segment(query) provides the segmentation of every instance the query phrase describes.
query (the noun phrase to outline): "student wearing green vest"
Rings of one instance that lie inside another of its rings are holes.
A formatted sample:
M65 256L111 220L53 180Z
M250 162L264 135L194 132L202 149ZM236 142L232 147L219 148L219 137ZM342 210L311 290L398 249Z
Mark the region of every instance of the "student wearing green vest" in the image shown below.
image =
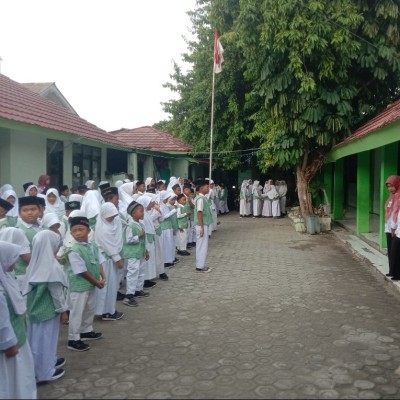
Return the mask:
M93 321L95 313L95 305L96 295L95 288L104 289L106 282L105 275L102 266L104 258L101 254L97 245L93 242L89 242L89 235L90 231L89 222L89 218L78 216L69 219L71 233L76 242L73 244L68 253L68 258L70 265L68 272L69 284L69 294L70 310L68 334L68 349L81 352L90 349L90 346L82 341L89 340L96 340L102 338L102 333L93 331Z
M23 231L30 244L30 251L32 248L32 241L34 237L41 229L38 221L41 213L40 202L39 198L36 196L27 196L19 198L19 218L15 227ZM31 250L30 252L22 256L17 260L15 268L15 274L20 283L22 284L31 255Z
M0 199L0 229L12 226L11 223L10 219L8 218L6 214L14 207L13 204L12 204L5 200L1 198Z
M26 335L26 302L21 294L19 286L11 272L20 253L20 247L14 244L3 241L0 241L0 399L36 399L37 393L33 358L29 344Z
M178 248L177 254L184 256L188 256L191 254L187 250L187 240L189 224L189 218L192 213L191 210L189 201L183 193L177 196L177 214L178 226L179 228L176 234L177 250Z
M196 182L196 187L197 195L194 201L195 205L194 221L196 228L196 272L200 272L204 273L211 272L211 268L205 266L208 250L209 231L212 225L212 212L210 204L206 197L206 196L209 191L209 181L204 180Z
M135 201L132 201L127 208L127 212L132 218L128 221L123 248L123 258L128 260L126 282L126 294L123 303L128 306L133 307L139 306L134 297L145 297L149 296L149 293L143 291L144 279L145 273L144 269L146 265L145 262L149 257L148 251L146 249L146 239L144 225L138 221L144 219L144 207Z
M57 358L58 341L61 321L64 325L68 324L68 317L67 313L68 307L65 290L68 286L67 278L61 266L56 259L56 255L61 243L60 235L49 230L43 230L34 237L32 245L32 255L22 289L23 295L27 295L28 317L28 338L34 359L36 382L43 382L55 380L63 376L65 372L61 367L65 364L65 358Z
M187 249L191 249L191 248L196 246L196 241L195 243L196 237L194 221L194 207L195 209L194 202L194 190L191 186L190 184L185 184L183 188L183 193L186 197L188 203L190 207L191 214L189 217L187 235Z

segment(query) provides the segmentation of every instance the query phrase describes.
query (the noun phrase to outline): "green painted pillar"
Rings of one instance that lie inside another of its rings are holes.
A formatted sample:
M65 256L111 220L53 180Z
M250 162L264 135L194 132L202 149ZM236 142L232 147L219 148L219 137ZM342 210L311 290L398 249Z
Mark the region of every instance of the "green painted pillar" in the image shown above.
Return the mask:
M381 163L380 186L380 223L379 240L379 244L381 248L386 248L386 237L384 232L385 220L385 210L384 208L386 200L389 196L389 192L386 187L385 183L387 178L391 175L397 175L398 163L398 142L397 142L381 147Z
M365 151L357 154L357 195L356 222L356 231L358 234L365 233L370 231L370 151Z
M326 164L325 164L323 169L324 177L324 185L327 196L327 200L330 206L330 215L332 212L333 192L333 171L334 163L328 163Z
M342 158L335 162L334 173L333 201L333 220L343 220L344 196L344 175L343 177L344 169L344 159Z

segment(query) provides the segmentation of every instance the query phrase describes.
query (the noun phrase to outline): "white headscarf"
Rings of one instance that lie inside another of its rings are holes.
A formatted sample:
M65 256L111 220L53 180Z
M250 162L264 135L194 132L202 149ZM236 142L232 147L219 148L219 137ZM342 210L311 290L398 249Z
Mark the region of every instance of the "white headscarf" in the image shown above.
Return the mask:
M3 193L1 196L2 199L7 201L7 199L11 196L15 197L16 200L12 209L8 211L6 215L12 217L18 217L19 215L19 201L15 191L11 189L3 192Z
M119 188L119 187L123 185L124 182L121 180L117 180L115 183L115 187Z
M152 177L148 177L147 179L146 177L145 184L145 190L147 190L148 186L149 184L150 186L150 184L153 179Z
M92 187L95 182L94 180L87 180L85 184L86 188L87 186L87 189L91 190L89 189L93 189L93 187Z
M11 190L14 190L13 186L10 184L4 184L4 185L0 187L0 195L3 199L2 195L3 197L4 192Z
M122 181L125 183L130 183L131 181L131 180L127 178Z
M39 190L37 186L33 184L31 185L29 185L26 190L24 196L30 196L29 193L29 192L32 188L36 188L39 194Z
M94 235L95 240L103 251L109 256L115 255L120 253L122 249L123 243L122 223L119 217L119 212L115 205L109 202L105 202L101 207L100 213L97 218L96 229ZM117 216L111 223L105 219L116 215Z
M95 190L88 190L83 197L83 200L81 206L81 210L85 213L87 218L90 219L97 216L100 212L101 204L98 197L98 192Z
M86 217L86 213L83 210L79 209L81 210L74 210L70 213L69 218L78 217Z
M57 189L53 188L51 188L47 190L45 197L46 207L45 211L45 215L49 213L53 213L57 215L57 216L60 222L61 221L65 213L65 203L61 200ZM54 204L49 203L47 196L50 194L54 194L56 196L56 200Z
M22 285L22 292L25 296L30 291L35 284L46 283L61 283L64 287L68 287L67 278L61 266L56 259L55 256L61 244L61 239L59 235L49 230L44 230L36 234L32 242L32 256L27 268L27 272Z
M42 226L47 229L58 223L59 225L60 223L60 221L58 217L55 213L48 213L46 212L42 220Z
M0 230L0 240L17 245L20 249L20 255L27 254L31 253L31 250L29 241L24 233L21 229L13 227L7 227Z
M121 212L126 213L127 208L130 203L131 203L133 199L132 197L135 186L134 182L128 182L119 187L118 191L119 193L119 200L120 200L119 204L119 208Z
M69 196L69 200L70 202L73 201L77 201L82 204L83 200L83 196L79 194L72 194Z
M175 177L171 177L169 183L167 187L167 191L170 190L172 190L172 188L174 185L179 184L179 180Z
M138 203L143 205L145 211L143 221L145 229L145 233L150 234L156 234L154 226L152 219L150 215L151 214L151 210L147 210L147 206L148 207L150 203L155 201L155 197L145 194L137 199Z
M20 252L20 246L11 243L0 241L0 285L2 285L10 300L12 304L14 311L17 315L21 315L25 314L26 310L26 303L23 297L19 288L19 285L15 277L12 273L7 272L8 268L15 263L19 256Z

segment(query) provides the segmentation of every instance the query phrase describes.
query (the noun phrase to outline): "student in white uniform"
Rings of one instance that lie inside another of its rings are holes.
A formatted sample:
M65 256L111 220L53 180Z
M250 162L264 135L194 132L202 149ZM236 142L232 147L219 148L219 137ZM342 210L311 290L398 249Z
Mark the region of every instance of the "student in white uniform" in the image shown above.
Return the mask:
M217 228L218 223L217 216L218 216L216 202L218 202L217 195L214 182L215 181L211 180L209 182L209 188L210 186L209 192L206 196L209 200L212 212L213 222L211 228L210 237L212 233L213 232L217 230Z
M268 218L272 217L272 201L269 199L268 194L271 189L271 184L272 180L267 180L269 181L266 181L264 186L262 195L260 196L264 199L262 210L262 216Z
M65 213L65 205L63 201L62 201L60 197L57 189L51 188L49 189L48 189L45 196L46 208L44 214L45 215L48 213L52 213L56 214L60 221L61 221Z
M253 211L253 217L260 217L261 215L261 204L262 206L261 198L261 194L262 188L260 185L258 180L255 180L253 184L252 191Z
M249 185L248 180L243 180L240 191L240 211L239 213L241 217L245 217L249 216L250 212L250 205L249 205L251 193L250 195L249 190Z
M164 267L171 267L174 265L175 255L175 242L173 233L173 229L171 217L177 212L176 208L171 206L170 204L167 204L173 192L161 191L160 194L160 208L163 215L163 220L161 223L162 234L163 238L164 254Z
M15 279L13 272L13 266L20 253L19 246L4 241L0 241L0 384L0 399L36 399L37 395L34 365L32 354L26 335L26 302L21 293L20 288Z
M63 324L68 324L66 293L65 289L68 287L67 277L56 259L56 254L60 246L61 240L59 235L49 230L45 230L38 233L33 240L32 256L22 288L23 295L27 295L28 315L28 338L34 359L36 380L42 382L58 379L64 375L64 371L60 366L66 363L64 359L57 359L57 352L60 324L60 319Z
M164 218L161 210L160 201L160 194L158 193L155 198L155 204L151 212L152 219L156 233L155 238L155 247L156 267L156 271L159 279L165 281L169 280L169 276L165 273L164 258L164 248L162 231L161 224Z
M156 253L155 242L156 232L154 227L153 218L156 219L156 215L152 213L155 202L155 197L157 196L150 193L146 193L137 199L137 202L144 207L144 217L142 221L139 221L144 224L145 229L146 239L146 249L149 255L147 262L146 260L144 283L143 288L153 288L157 283L152 280L157 277L156 257Z
M208 252L208 247L209 231L212 225L212 214L211 207L206 197L206 196L209 191L209 184L206 180L197 182L196 187L196 192L198 193L194 201L195 205L195 214L194 221L196 228L196 272L200 272L204 273L211 272L212 268L205 266Z
M119 213L115 205L110 202L105 202L101 207L100 213L97 219L96 228L94 235L95 242L97 243L105 259L103 266L105 277L107 283L105 288L100 289L96 288L96 306L95 315L101 315L102 321L114 321L122 319L124 314L116 310L116 304L117 294L120 283L120 270L124 268L124 262L122 257L123 239L123 232L121 220L119 217Z
M189 222L189 218L192 212L186 196L182 193L177 196L177 214L178 224L179 228L176 234L178 254L184 256L188 256L191 254L187 250L187 241Z

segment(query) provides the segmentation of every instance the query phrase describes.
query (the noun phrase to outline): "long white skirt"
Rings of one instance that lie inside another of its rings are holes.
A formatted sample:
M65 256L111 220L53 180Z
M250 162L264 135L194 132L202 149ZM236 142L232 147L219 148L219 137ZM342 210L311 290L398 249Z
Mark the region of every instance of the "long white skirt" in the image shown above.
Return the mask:
M23 346L19 348L18 354L14 357L7 358L4 352L0 352L0 399L37 399L37 394L34 365L33 357L31 351L28 340L27 340Z
M116 310L116 298L120 283L120 270L116 268L116 267L112 259L107 259L104 264L104 270L106 277L106 286L102 289L96 288L96 305L95 314L98 315L106 314L107 313L114 314Z
M262 212L262 216L267 217L271 217L272 215L272 201L268 200L270 199L265 198L263 204Z
M240 214L241 216L245 215L249 215L249 209L247 205L248 204L245 199L240 199Z
M57 359L57 351L60 326L60 315L57 316L49 320L42 322L37 322L39 323L29 321L27 334L33 357L34 360L35 372L37 382L49 381L53 375L56 369L55 366Z
M253 199L253 216L260 216L261 214L261 200L259 199Z
M162 235L164 252L164 263L173 263L173 262L175 258L175 242L174 238L173 231L172 229L167 229L162 231Z
M279 198L272 201L272 216L275 217L280 217L281 215L280 207L280 203Z
M286 196L284 196L280 198L280 207L281 213L285 214L286 212Z
M155 242L149 243L151 242L146 241L146 248L149 254L149 260L145 261L146 265L145 274L145 280L148 280L153 279L157 276L156 257L156 253Z
M155 249L156 269L156 274L159 275L164 273L165 272L164 263L164 252L162 239L162 235L158 236L156 233L155 240Z

